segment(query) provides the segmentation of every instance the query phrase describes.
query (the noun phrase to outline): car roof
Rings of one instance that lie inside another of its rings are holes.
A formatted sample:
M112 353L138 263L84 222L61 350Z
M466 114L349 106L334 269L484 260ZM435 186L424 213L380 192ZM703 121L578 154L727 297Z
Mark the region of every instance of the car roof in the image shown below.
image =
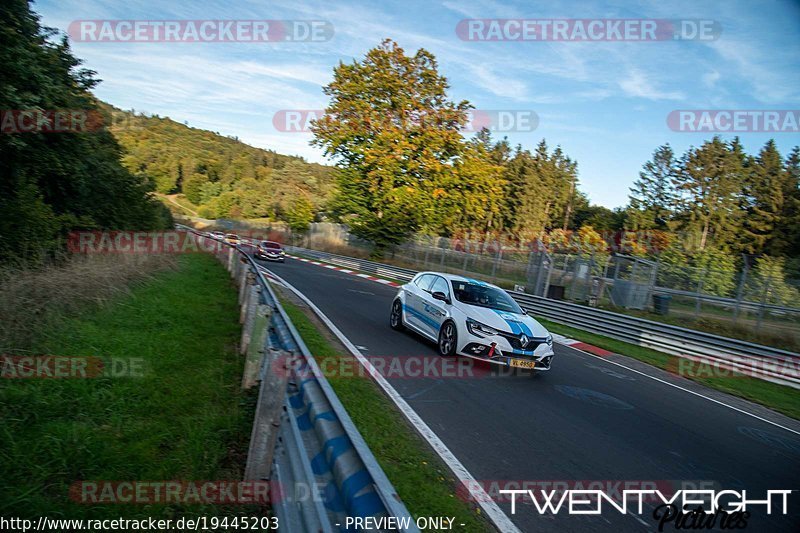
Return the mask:
M466 282L472 284L486 286L501 289L498 287L490 283L454 274L441 272L431 271L425 271L423 272L419 272L418 275L429 274L440 276L444 278L449 281L461 281Z
M265 240L260 242L262 243L260 244L271 244L276 245L280 247L281 245L281 243L275 241L271 241Z

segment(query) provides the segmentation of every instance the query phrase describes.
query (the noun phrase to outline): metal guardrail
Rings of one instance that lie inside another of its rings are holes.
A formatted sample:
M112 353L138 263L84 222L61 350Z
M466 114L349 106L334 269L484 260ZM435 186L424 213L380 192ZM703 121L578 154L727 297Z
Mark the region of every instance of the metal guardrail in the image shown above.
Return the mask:
M261 354L257 372L260 385L246 471L249 480L270 481L273 512L278 518L281 530L332 532L346 529L346 517L385 517L410 518L408 532L418 532L414 521L301 338L264 275L250 256L237 247L211 238L186 226L176 225L196 236L202 248L211 251L227 268L239 285L240 303L242 307L243 341L264 342L257 351ZM257 330L258 313L268 307L268 331L259 337Z
M764 380L800 388L800 354L776 348L648 320L613 312L514 291L507 291L523 308L534 314L565 325L684 358L722 363L728 368L744 372ZM417 272L412 270L361 259L308 249L288 246L288 251L347 268L375 275L406 281L410 280Z

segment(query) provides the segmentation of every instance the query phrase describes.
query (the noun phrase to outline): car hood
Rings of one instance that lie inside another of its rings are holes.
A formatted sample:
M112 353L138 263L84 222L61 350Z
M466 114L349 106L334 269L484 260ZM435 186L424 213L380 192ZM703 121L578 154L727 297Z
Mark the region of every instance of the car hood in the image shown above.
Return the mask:
M460 303L459 306L464 313L470 318L492 327L503 331L517 334L524 333L530 337L545 337L548 333L545 327L528 315L490 309L483 307Z

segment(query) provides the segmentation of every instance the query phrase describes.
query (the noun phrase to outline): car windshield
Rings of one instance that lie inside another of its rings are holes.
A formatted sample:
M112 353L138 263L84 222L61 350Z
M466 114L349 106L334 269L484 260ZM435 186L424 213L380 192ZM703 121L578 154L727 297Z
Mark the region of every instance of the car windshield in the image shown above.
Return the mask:
M267 241L261 243L264 248L275 249L279 250L281 248L279 244L278 243L270 242L265 242Z
M477 283L460 280L453 280L452 285L455 298L460 302L472 305L515 313L522 314L523 312L516 302L503 290L493 287Z

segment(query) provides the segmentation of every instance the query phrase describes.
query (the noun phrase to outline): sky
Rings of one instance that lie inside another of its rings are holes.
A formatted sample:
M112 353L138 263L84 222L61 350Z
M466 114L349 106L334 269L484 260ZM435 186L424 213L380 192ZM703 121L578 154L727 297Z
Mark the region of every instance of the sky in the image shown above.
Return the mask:
M118 107L166 116L193 126L236 137L249 144L326 163L322 150L309 146L310 132L283 131L272 120L286 111L325 109L328 100L321 88L332 80L332 70L339 62L352 63L387 37L396 41L410 54L422 47L433 53L450 85L449 96L456 101L467 100L478 110L505 111L514 118L539 117L535 130L524 123L495 134L532 151L543 137L551 147L558 145L579 164L580 186L593 203L613 208L627 204L629 188L656 147L669 142L678 154L715 134L675 131L666 123L669 113L681 110L800 110L800 2L787 0L741 1L599 1L497 2L490 0L378 1L150 0L41 0L33 4L44 24L66 32L74 20L323 20L331 24L333 37L312 42L72 42L73 51L103 82L94 90L98 97ZM707 40L661 40L649 42L468 40L455 30L463 19L670 19L711 21L720 32ZM747 151L754 154L771 137L785 156L800 140L796 130L765 133L738 133ZM720 134L730 140L734 134Z

